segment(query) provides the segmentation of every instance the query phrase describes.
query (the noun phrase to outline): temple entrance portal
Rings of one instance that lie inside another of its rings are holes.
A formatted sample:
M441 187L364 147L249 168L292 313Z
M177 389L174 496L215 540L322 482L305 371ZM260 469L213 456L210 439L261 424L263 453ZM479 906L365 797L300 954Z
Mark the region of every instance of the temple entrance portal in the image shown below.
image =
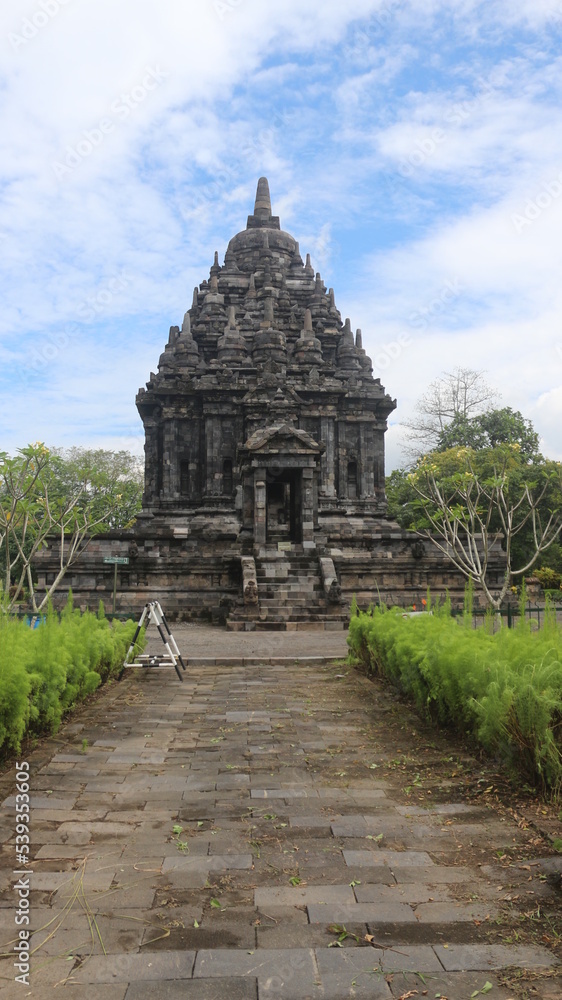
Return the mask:
M269 474L266 486L266 539L268 543L288 542L297 543L302 542L302 470L288 470L276 475Z
M245 527L253 533L254 546L277 545L283 542L306 545L312 543L317 522L317 481L319 462L324 446L315 441L308 433L286 422L282 422L266 427L260 427L250 436L238 454L244 482L243 514Z

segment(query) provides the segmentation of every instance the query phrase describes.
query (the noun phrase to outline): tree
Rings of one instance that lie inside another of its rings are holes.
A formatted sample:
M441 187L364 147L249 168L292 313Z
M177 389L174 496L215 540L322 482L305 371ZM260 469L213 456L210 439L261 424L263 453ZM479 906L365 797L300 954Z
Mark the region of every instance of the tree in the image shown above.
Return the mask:
M415 490L410 476L412 468L400 468L393 471L386 479L385 489L387 501L387 516L398 523L403 529L415 529L419 514L419 499Z
M539 559L541 568L547 567L553 571L558 572L558 574L562 575L562 545L559 541L551 546L548 551L548 557Z
M140 511L144 478L144 463L141 459L125 451L113 452L108 450L73 447L68 449L52 449L52 462L64 494L72 494L84 487L84 497L90 503L92 518L95 522L95 533L112 530L129 528Z
M451 373L445 373L430 384L427 390L417 403L412 419L403 423L410 433L406 452L413 458L439 447L440 437L448 426L455 420L469 421L474 417L487 411L499 395L485 381L483 372L457 366Z
M527 573L541 556L557 539L562 529L562 463L546 461L540 455L532 465L522 459L520 445L515 443L498 445L478 451L468 447L454 448L424 456L408 477L417 498L411 505L417 517L417 530L447 556L461 573L481 588L490 607L498 611L514 579ZM489 579L489 571L495 560L503 566L501 583L495 593ZM517 542L523 532L527 537L526 551L517 550Z
M14 458L0 452L0 558L2 562L3 609L10 611L27 585L33 610L38 611L44 607L69 568L86 546L92 535L108 529L128 526L140 508L141 485L138 461L125 452L117 453L72 449L68 452L51 452L40 442L20 450ZM33 559L52 534L58 535L60 547L59 569L41 602L37 604L33 574Z
M531 460L539 456L539 436L534 429L531 421L524 418L520 412L507 407L488 411L470 418L458 414L440 433L436 450L441 451L456 447L469 447L476 450L495 447L502 444L518 444L520 457L525 460Z
M437 445L429 454L433 454L455 448L469 447L476 451L503 445L517 445L520 460L530 462L542 460L539 450L539 437L530 420L524 418L520 412L506 407L501 409L493 409L470 418L459 414L439 434ZM419 514L418 498L408 474L416 467L410 466L405 468L394 470L386 480L386 492L388 503L388 515L405 528L415 528ZM521 545L524 537L520 537L517 544Z

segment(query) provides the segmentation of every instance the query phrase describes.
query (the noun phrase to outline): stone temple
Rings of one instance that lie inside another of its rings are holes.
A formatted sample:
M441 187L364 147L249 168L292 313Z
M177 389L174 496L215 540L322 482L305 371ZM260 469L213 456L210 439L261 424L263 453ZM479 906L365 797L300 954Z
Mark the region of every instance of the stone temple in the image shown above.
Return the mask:
M230 240L221 266L217 252L208 277L196 288L181 327L173 326L157 368L135 400L145 429L145 487L142 513L132 531L95 537L67 578L78 602L94 607L101 595L107 606L113 570L102 562L108 554L129 556L129 563L119 577L119 607L137 610L149 599L158 598L170 616L226 621L230 628L342 628L354 593L362 605L379 599L409 603L421 599L429 582L437 591L460 586L437 551L427 552L417 537L386 520L384 442L387 420L397 404L375 376L360 335L338 311L333 289L328 289L272 211L268 182L261 177L247 226Z

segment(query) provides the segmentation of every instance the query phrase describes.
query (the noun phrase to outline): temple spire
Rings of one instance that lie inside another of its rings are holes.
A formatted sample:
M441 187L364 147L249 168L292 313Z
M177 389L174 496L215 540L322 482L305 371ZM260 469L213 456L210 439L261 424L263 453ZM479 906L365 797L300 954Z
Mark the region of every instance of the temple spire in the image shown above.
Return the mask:
M248 217L248 221L247 228L258 228L262 227L280 229L279 218L272 215L272 207L268 181L266 177L261 177L258 181L253 215Z
M218 251L215 251L214 256L214 261L212 267L211 265L210 274L212 276L216 276L220 273L221 269L219 262L219 258Z
M261 177L258 181L254 211L255 217L267 218L271 217L272 213L270 193L268 181L266 177Z

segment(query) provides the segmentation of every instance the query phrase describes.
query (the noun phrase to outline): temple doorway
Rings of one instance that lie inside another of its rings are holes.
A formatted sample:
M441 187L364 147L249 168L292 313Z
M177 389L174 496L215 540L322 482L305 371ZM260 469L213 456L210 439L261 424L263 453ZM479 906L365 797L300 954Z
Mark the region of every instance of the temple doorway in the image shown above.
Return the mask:
M276 475L269 474L266 489L266 538L268 543L274 543L285 542L298 543L302 542L302 475L301 470L287 470Z

